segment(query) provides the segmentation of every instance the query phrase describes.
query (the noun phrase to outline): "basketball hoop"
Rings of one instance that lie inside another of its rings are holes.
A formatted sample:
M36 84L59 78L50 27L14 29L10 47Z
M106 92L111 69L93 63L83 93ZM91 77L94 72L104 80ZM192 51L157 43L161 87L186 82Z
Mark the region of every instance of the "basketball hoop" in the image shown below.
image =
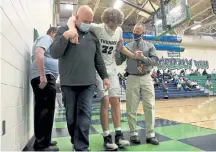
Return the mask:
M189 7L187 1L188 0L172 0L168 3L166 4L163 11L165 12L166 18L166 24L167 28L168 26L170 27L165 30L163 28L163 20L161 12L161 10L157 12L154 16L155 27L156 31L156 36L159 37L172 31L173 28L175 32L178 36L183 36L185 31L188 26L188 22L187 22L190 18Z

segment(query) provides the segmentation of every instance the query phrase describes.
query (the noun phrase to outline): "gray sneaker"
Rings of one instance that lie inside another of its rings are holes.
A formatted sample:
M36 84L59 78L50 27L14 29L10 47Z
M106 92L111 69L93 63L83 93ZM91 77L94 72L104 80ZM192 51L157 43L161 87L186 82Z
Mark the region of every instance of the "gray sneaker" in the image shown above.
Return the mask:
M131 142L136 144L140 144L140 140L138 135L133 135L135 136L130 136L130 140Z

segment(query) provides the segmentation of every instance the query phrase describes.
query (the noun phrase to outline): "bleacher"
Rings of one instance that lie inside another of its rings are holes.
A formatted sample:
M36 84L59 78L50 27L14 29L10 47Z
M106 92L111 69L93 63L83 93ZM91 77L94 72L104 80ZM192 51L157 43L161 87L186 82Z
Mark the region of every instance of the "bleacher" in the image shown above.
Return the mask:
M194 75L190 75L192 76L188 76L189 80L193 80L197 81L198 84L205 88L206 88L205 84L207 79L207 76L205 75L200 75L198 76ZM213 88L208 90L210 90L214 92L212 93L216 93L216 75L211 75L212 82Z
M171 98L176 98L191 97L209 96L209 94L204 92L204 90L197 89L193 89L193 91L179 91L176 86L173 85L175 84L168 84L168 93L163 91L162 88L155 88L155 95L156 99L161 99L166 97Z
M168 93L162 90L164 89L160 88L155 88L155 98L158 99L162 99L167 97L170 98L179 98L194 97L198 97L209 96L209 93L204 91L206 90L204 89L194 89L191 91L179 91L175 85L171 83L169 84L168 85ZM188 76L186 77L190 80L195 80L198 84L199 85L205 88L205 83L207 79L207 76L199 75L200 76L191 75L193 76ZM211 90L216 96L216 76L214 75L210 76L212 77L213 89L208 89ZM122 92L124 92L121 96L122 100L125 100L125 91ZM95 98L94 101L99 101L99 99ZM122 90L125 90L123 87Z

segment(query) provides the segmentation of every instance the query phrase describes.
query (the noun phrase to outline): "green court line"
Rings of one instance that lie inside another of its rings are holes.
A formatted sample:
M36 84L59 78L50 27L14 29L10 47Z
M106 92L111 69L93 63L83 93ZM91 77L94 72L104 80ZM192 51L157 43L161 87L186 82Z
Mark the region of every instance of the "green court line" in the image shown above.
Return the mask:
M66 118L65 114L63 115L55 115L54 119L55 118Z
M199 149L190 145L186 144L183 143L178 141L172 140L170 141L168 141L160 142L160 145L156 146L154 145L148 144L140 145L130 146L124 151L203 151Z
M213 130L199 127L188 124L182 124L178 125L166 126L155 128L155 132L167 137L178 140L178 139L182 139L194 137L208 135L212 134L216 134L216 130Z
M67 128L67 126L66 122L56 122L53 124L53 128Z

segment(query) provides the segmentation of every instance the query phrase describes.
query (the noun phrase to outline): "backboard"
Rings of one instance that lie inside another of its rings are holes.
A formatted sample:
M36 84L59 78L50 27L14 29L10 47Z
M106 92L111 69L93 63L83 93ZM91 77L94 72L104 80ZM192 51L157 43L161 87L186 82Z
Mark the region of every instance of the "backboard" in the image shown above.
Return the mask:
M188 0L172 0L167 4L165 4L165 8L166 24L167 29L164 30L162 24L162 17L161 10L158 11L154 16L155 32L157 37L159 37L171 32L174 28L184 23L190 19L190 12L189 7L187 1Z
M216 0L211 0L212 10L212 11L216 16Z

